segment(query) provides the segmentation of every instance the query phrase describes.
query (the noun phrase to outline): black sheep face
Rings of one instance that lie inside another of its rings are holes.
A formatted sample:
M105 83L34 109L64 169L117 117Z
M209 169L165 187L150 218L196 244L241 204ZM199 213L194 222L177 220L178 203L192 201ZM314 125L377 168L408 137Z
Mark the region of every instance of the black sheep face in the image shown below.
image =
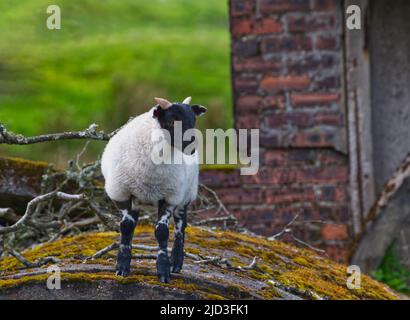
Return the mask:
M182 127L182 138L187 130L195 128L196 121L196 117L204 114L207 110L206 108L200 105L189 105L190 99L188 98L181 103L171 103L163 99L155 99L158 103L154 110L153 117L159 120L161 128L167 130L169 133L171 138L170 145L177 147L182 147L182 151L195 140L192 136L191 141L175 141L179 138L175 133L177 126L177 122L180 122L180 126Z

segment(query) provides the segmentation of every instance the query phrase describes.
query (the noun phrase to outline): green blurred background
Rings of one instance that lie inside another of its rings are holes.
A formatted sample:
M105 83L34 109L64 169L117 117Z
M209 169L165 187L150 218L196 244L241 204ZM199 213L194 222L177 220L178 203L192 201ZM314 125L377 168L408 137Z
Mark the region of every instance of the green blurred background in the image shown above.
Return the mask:
M154 105L153 97L158 96L167 98L172 101L180 101L191 94L194 103L199 103L208 107L209 112L199 120L199 128L230 128L232 124L228 6L225 0L194 1L190 0L55 0L51 2L61 7L62 30L47 30L46 23L48 16L46 9L51 3L45 0L1 0L0 5L0 122L5 123L9 130L26 135L33 135L70 130L82 130L95 121L106 132L114 130L133 116L144 112ZM63 167L67 159L73 158L83 147L84 142L65 142L26 146L0 146L0 155L19 156L37 160L45 160ZM104 142L92 142L85 157L91 160L99 154L104 146Z

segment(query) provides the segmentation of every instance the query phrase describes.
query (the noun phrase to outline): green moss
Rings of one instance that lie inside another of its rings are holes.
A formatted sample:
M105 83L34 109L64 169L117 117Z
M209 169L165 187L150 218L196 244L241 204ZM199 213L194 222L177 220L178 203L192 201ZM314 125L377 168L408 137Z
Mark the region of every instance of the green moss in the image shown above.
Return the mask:
M300 265L307 267L311 267L311 264L309 263L308 262L305 258L301 257L297 257L293 259L293 263L294 262Z
M317 256L314 252L279 242L232 232L213 231L203 228L187 227L186 251L197 254L202 252L208 255L229 253L229 258L233 265L240 266L247 265L253 257L260 257L256 269L241 272L241 276L267 283L267 287L257 293L267 299L273 299L280 294L269 284L271 280L302 291L310 290L322 297L327 297L331 299L395 299L399 297L383 285L366 276L362 276L362 290L349 290L345 284L348 276L346 266L334 262ZM67 237L52 243L43 244L23 252L24 257L31 261L35 261L43 257L52 256L59 258L64 263L83 263L83 257L92 255L119 238L116 232L105 232L103 233L87 233L72 237ZM144 270L153 266L145 261L140 263L135 273L126 278L120 278L111 273L81 273L67 274L64 279L68 281L92 281L98 279L112 280L124 283L142 281L146 283L176 287L189 292L197 292L203 296L212 295L221 295L225 298L234 299L246 299L252 297L248 289L238 285L228 285L226 292L222 294L214 289L200 286L181 279L174 279L171 284L160 284L155 276L144 274ZM0 271L3 275L12 274L23 267L15 258L7 257L0 260ZM36 281L44 281L45 275L0 280L0 288L18 285L22 283ZM143 241L153 243L153 227L148 225L142 225L137 227L135 242L139 242L138 235L150 236ZM115 260L115 252L108 254L110 258L104 257L86 263L96 263L114 266ZM209 271L210 266L201 268L201 272ZM227 269L219 269L222 273L234 272ZM221 282L220 278L214 281Z
M200 170L206 171L215 170L219 170L224 172L225 173L233 173L235 172L242 167L244 166L240 164L229 165L229 164L224 165L220 165L214 164L216 165L202 164L204 165L200 165Z
M205 295L204 298L207 300L225 300L225 298L219 295L215 294L207 294L209 295Z
M48 163L47 162L39 161L32 161L20 158L16 158L10 157L8 158L0 158L0 169L5 169L9 168L23 170L43 170L47 169L48 165Z

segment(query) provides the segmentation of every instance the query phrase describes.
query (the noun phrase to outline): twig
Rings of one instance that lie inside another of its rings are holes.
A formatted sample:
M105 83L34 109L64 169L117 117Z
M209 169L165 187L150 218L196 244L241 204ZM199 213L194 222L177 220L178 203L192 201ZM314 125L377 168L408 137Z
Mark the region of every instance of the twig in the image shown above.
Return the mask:
M89 260L96 259L113 250L118 248L119 246L119 244L115 242L111 244L102 249L97 252L92 256L85 259L85 260Z
M84 139L107 141L117 132L115 131L109 134L107 134L102 131L97 131L98 125L96 124L92 124L86 129L82 131L73 131L40 135L38 136L28 137L8 131L4 125L0 123L0 144L22 145L26 145L51 141L67 140Z
M157 259L157 254L136 254L132 256L133 258L141 260L146 259L153 260Z
M59 238L61 236L73 229L76 228L86 227L97 223L101 221L99 218L100 217L93 217L91 218L85 219L70 223L65 227L61 230L48 241L49 243L53 242Z
M298 296L302 296L315 299L316 300L325 300L325 299L316 293L309 289L303 290L297 288L292 286L287 286L283 285L283 284L271 279L272 280L268 280L268 283L282 290Z
M205 185L200 183L199 186L200 187L204 189L212 195L217 202L219 206L218 210L217 208L217 212L218 214L221 210L222 211L227 215L230 215L230 213L227 209L223 203L219 198L216 192Z
M227 216L221 217L213 217L201 220L197 222L195 222L192 224L198 226L216 222L226 222L231 221L235 223L237 222L237 220L235 216L231 215Z
M13 249L9 251L12 256L13 256L26 267L29 268L36 268L49 263L56 263L60 262L60 260L54 257L48 257L42 258L35 262L31 262L26 259L19 253Z
M2 234L16 231L24 225L28 221L29 221L35 211L36 205L42 202L57 198L64 200L75 201L85 200L85 196L82 194L71 195L63 192L58 192L54 191L52 192L38 196L33 199L28 203L25 214L14 224L10 226L4 227L0 227L0 234Z
M283 230L267 239L271 241L276 240L282 236L286 233L289 233L293 231L289 228L296 220L297 220L300 214L301 213L297 213L293 219L283 228Z
M81 171L82 168L81 167L79 164L79 162L81 158L86 151L90 142L91 141L87 141L84 146L82 150L81 150L79 154L77 154L76 159L76 165L78 170Z
M325 250L314 247L306 242L298 238L291 233L290 234L295 241L305 246L306 246L312 250L325 255L328 256L327 252Z
M298 243L303 245L311 249L312 250L325 255L325 256L329 256L325 250L317 248L298 238L293 234L293 230L290 228L296 221L300 215L300 213L297 213L293 219L278 233L268 238L268 240L272 241L276 241L277 240L285 234L289 234L292 238L292 239Z

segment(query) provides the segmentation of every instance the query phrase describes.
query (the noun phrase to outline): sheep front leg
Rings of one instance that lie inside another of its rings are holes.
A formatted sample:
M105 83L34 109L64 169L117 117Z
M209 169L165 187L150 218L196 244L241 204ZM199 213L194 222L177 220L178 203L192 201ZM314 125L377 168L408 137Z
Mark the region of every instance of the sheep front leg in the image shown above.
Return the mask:
M173 247L171 255L171 263L172 269L170 270L174 273L180 273L183 265L184 255L184 247L185 229L187 225L187 209L188 205L186 205L182 208L180 208L174 212L174 218L175 238Z
M130 272L130 266L132 255L132 240L135 228L137 224L138 220L139 213L137 209L132 208L132 200L130 199L129 201L119 202L114 202L120 210L122 214L122 219L120 224L121 240L117 258L116 270L116 274L122 276L127 276Z
M157 268L157 274L160 281L164 283L169 283L170 279L170 264L167 249L168 246L169 230L168 231L169 220L175 208L175 207L168 204L165 200L161 200L158 204L158 219L155 230L155 236L158 242L159 249L156 266Z

